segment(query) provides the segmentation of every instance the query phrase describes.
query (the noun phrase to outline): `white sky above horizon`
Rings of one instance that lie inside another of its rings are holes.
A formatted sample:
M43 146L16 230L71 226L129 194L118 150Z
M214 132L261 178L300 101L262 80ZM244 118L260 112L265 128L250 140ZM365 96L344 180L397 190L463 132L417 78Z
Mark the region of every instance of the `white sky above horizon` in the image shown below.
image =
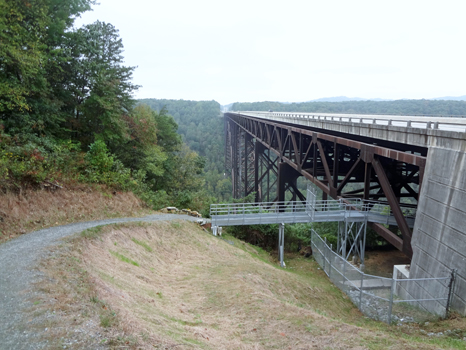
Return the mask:
M466 31L466 2L462 0L433 1L405 0L401 1L347 0L320 1L314 0L290 0L286 2L273 0L240 0L225 2L217 0L176 0L160 1L138 0L98 0L100 4L76 20L77 27L98 20L112 24L118 29L125 48L125 65L136 66L132 82L142 86L136 94L135 98L157 98L195 100L215 100L221 103L265 101L300 102L325 97L343 96L352 97L395 99L416 99L466 95L466 46L464 42Z

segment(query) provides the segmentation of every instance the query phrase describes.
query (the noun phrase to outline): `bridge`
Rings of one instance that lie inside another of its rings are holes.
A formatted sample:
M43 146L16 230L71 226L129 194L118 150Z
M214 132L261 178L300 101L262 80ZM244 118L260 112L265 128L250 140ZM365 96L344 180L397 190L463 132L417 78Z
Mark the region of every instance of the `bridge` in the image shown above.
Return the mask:
M422 278L448 275L453 268L457 270L456 286L451 307L466 316L466 215L466 118L343 114L265 112L248 112L228 112L224 114L226 142L225 153L226 164L232 176L234 197L239 198L255 193L255 202L307 202L303 190L303 177L320 189L322 200L332 199L345 202L357 200L390 207L392 221L383 223L373 217L368 217L368 224L381 236L412 259L409 278ZM407 213L415 215L414 223Z

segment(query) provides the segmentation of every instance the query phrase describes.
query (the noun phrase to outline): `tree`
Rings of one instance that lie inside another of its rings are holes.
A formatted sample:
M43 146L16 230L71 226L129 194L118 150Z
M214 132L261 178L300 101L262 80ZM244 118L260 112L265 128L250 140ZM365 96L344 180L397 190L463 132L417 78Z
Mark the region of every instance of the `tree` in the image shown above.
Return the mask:
M0 116L6 128L6 132L14 132L25 126L30 126L30 121L26 117L32 110L30 101L31 97L44 90L45 82L41 64L46 58L43 51L43 42L42 37L46 34L47 18L47 7L45 1L37 1L32 4L21 1L12 1L0 0Z
M98 21L78 29L70 36L68 45L73 59L66 63L70 78L64 87L69 93L67 110L73 114L68 117L68 126L75 131L74 135L81 141L84 147L93 142L94 135L101 135L111 147L123 141L127 132L126 126L121 116L129 114L134 104L132 93L139 87L131 83L132 74L135 68L123 66L123 44L118 32L113 25Z
M67 36L67 31L72 25L76 16L89 9L94 0L39 0L33 1L11 0L0 0L0 120L5 126L5 131L12 134L39 135L52 135L61 131L59 120L63 119L60 111L63 104L59 91L64 91L56 82L61 76L61 64L69 58L62 49Z
M123 163L127 167L133 170L140 170L144 171L148 180L165 175L164 164L168 159L167 151L159 143L159 135L157 119L158 114L147 106L140 105L135 107L131 113L123 116L129 134L127 139L111 150Z
M168 114L167 109L163 108L159 112L155 114L155 117L157 125L159 144L168 152L173 152L177 151L182 143L181 136L177 133L178 125L172 116ZM151 108L148 105L147 108Z

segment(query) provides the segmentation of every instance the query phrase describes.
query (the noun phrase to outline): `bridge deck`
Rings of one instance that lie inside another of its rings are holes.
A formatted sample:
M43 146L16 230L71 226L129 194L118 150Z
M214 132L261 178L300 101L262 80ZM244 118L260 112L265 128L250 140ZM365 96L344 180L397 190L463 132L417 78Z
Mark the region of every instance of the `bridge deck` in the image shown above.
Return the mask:
M340 123L354 123L366 125L396 126L409 128L426 129L433 129L447 131L466 132L466 118L462 117L428 116L379 115L357 114L321 113L289 112L272 112L250 111L242 111L237 113L247 116L290 122L303 125L307 121L311 120L339 122Z

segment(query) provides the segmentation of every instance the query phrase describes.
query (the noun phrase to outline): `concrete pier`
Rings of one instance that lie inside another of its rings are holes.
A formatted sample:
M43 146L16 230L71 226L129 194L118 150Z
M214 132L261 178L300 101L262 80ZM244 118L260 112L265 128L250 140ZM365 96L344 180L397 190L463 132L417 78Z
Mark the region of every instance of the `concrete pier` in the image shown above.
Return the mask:
M452 308L461 314L466 316L466 153L462 150L458 150L434 147L430 147L428 155L426 170L417 213L412 241L413 255L410 273L410 278L436 277L448 275L452 269L457 269L457 277L452 302Z

